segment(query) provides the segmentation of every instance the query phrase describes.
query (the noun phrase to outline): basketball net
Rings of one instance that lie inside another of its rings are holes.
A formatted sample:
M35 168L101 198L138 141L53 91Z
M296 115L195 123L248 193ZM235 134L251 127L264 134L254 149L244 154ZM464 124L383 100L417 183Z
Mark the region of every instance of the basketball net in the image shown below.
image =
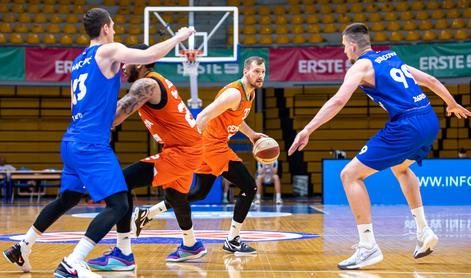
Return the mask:
M199 63L197 59L198 55L202 54L202 51L198 50L180 50L181 54L185 55L186 59L183 63L183 75L186 76L197 76L198 74L198 69Z

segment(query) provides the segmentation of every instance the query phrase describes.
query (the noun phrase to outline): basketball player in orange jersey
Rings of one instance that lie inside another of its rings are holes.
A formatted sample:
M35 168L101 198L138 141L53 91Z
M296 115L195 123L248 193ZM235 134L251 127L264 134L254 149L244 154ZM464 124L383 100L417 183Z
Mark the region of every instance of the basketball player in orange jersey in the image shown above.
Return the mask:
M126 64L123 71L128 81L133 83L128 93L119 101L113 127L121 124L125 119L137 110L143 122L155 140L163 145L163 149L160 153L129 165L124 170L124 178L129 189L151 185L164 187L167 202L173 207L179 226L183 233L183 242L176 251L169 255L166 260L172 262L178 262L203 257L207 252L201 242L195 240L192 226L191 209L187 199L187 194L190 188L194 172L201 163L203 150L202 138L195 121L180 97L176 88L171 82L161 75L153 71L154 63L146 65L132 65ZM101 257L88 261L89 266L102 270L133 270L135 265L130 243L131 231L130 225L133 208L133 198L129 193L128 198L129 210L117 225L118 240L115 248ZM133 48L148 49L148 45L138 45Z
M257 190L256 184L254 179L240 159L228 145L229 138L239 131L246 135L253 143L266 135L254 132L244 120L250 112L255 95L255 90L263 86L265 75L265 67L264 58L254 56L245 60L242 78L227 85L219 91L214 101L199 114L196 121L199 128L203 133L203 163L196 172L196 184L187 197L190 202L201 200L207 196L217 176L221 175L240 188L240 193L234 209L234 214L229 233L224 243L223 249L230 253L241 254L255 254L256 250L240 241L240 229L247 215ZM135 208L134 220L136 229L136 236L140 233L141 229L156 215L172 207L168 202L163 201L149 209Z

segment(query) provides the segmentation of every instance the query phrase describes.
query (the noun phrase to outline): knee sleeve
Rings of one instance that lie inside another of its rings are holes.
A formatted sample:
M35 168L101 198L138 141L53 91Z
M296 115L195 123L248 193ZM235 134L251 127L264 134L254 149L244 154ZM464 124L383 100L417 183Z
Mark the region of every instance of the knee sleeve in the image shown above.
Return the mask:
M118 221L127 213L129 209L128 196L129 191L124 191L126 192L120 192L109 197L105 199L105 203L107 204L107 208L109 208L113 210L115 217Z
M44 207L36 219L33 225L38 231L43 232L48 228L60 217L66 212L70 209L75 206L79 203L82 196L82 193L75 192L66 190L55 200L50 203Z
M74 207L79 203L82 196L82 193L80 193L67 190L63 192L57 200L59 200L59 206L66 211Z
M127 166L123 170L124 177L129 190L139 187L143 187L151 185L153 180L154 174L154 163L146 163L139 161Z
M127 191L123 191L115 194L106 198L105 201L107 205L93 220L90 224L85 234L85 235L94 242L97 243L110 231L112 227L120 221L128 211L129 208L127 195L128 193Z
M176 216L179 226L183 230L188 230L192 228L191 209L189 203L187 199L187 195L171 188L167 188L169 189L165 189L166 196L166 200L172 207Z
M229 170L223 173L222 176L240 188L240 193L234 208L234 213L233 220L239 223L243 223L250 209L253 200L257 191L256 183L254 179L242 162L238 161L231 161L229 164Z
M189 193L188 196L188 200L190 203L193 202L205 199L212 187L216 178L214 175L208 174L197 174L196 177L196 183L195 185Z
M116 225L116 229L118 233L127 233L131 231L131 221L133 210L133 200L132 195L130 191L129 190L127 194L128 204L128 209L125 215L121 218Z
M241 196L243 192L252 201L255 196L257 189L256 183L253 177L242 162L238 161L230 161L229 166L229 170L223 173L222 176L238 187L239 187L241 191Z

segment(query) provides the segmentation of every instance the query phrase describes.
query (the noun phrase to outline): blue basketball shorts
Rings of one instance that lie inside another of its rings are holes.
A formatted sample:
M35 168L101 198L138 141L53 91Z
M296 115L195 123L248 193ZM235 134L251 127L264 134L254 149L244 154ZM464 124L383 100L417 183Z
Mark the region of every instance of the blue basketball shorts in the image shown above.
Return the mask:
M128 190L126 184L123 173L117 158L109 145L83 143L72 141L62 141L61 146L61 156L64 166L61 178L61 193L67 190L82 193L88 192L93 200L97 202L106 198L116 193Z
M385 127L378 132L375 136L373 136L357 155L357 159L367 166L378 171L400 164L406 160L415 160L421 167L421 162L429 153L440 129L439 122L435 112L431 108L416 114L408 115L395 121L387 122Z

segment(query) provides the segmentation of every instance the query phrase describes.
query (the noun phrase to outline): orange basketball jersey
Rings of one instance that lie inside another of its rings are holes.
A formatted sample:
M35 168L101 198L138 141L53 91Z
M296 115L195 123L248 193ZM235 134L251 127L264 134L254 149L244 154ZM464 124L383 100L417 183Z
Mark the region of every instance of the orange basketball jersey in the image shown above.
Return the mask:
M196 121L193 117L180 97L174 84L156 72L150 72L146 77L160 81L161 96L161 101L164 105L160 104L154 105L147 103L139 109L139 114L143 122L156 141L164 145L164 148L175 146L182 147L201 146L202 142L202 137L196 125Z
M237 80L227 85L219 91L215 98L215 99L219 97L223 92L229 88L235 88L240 92L241 96L241 101L237 110L227 110L221 114L217 117L209 121L204 131L203 135L205 139L211 140L215 139L219 141L228 142L230 138L237 133L242 123L249 113L250 112L255 94L254 91L250 96L246 93L241 80Z
M227 85L218 92L216 98L220 96L223 92L229 88L235 88L241 93L241 101L238 108L235 110L227 110L215 118L209 121L203 133L203 162L196 172L200 174L211 174L217 176L228 170L230 160L231 161L242 161L233 150L229 147L228 142L231 136L237 133L242 123L249 113L251 109L255 93L248 96L247 95L241 81L239 80Z
M186 106L180 97L176 88L173 84L158 73L152 72L145 77L150 78L158 81L161 91L161 102L156 105L147 103L139 109L139 114L143 122L156 141L164 145L163 150L159 153L141 160L143 162L150 163L154 163L154 173L153 186L163 186L163 188L172 188L182 193L188 193L193 179L193 174L202 161L203 157L203 153L202 136L197 128L196 123Z

